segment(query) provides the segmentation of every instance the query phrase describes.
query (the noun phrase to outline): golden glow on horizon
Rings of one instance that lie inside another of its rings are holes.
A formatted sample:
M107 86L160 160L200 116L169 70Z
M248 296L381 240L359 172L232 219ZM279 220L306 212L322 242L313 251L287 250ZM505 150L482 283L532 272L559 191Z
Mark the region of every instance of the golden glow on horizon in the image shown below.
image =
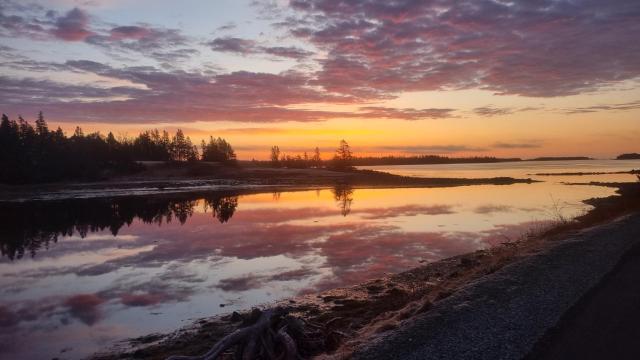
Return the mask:
M608 158L624 152L638 152L640 109L599 111L567 115L568 110L602 104L614 104L631 103L640 99L640 89L627 86L601 93L554 98L528 98L516 96L499 96L487 91L471 90L459 91L406 93L393 100L362 106L381 106L403 108L451 108L456 110L451 118L417 120L348 118L314 122L253 123L233 122L212 122L137 124L110 124L90 123L78 124L87 132L99 131L103 133L111 132L121 136L134 136L144 129L157 128L173 132L179 127L197 144L210 135L224 137L233 144L240 159L267 159L271 145L278 145L284 153L293 155L306 151L311 153L317 145L325 158L331 156L340 139L348 140L357 155L399 155L436 154L452 156L479 156L524 157L581 155ZM472 109L489 105L493 107L510 109L511 113L487 117L477 115ZM345 112L358 111L358 105L332 105L320 110ZM52 122L54 126L61 125L69 135L77 124ZM537 109L521 111L527 108Z

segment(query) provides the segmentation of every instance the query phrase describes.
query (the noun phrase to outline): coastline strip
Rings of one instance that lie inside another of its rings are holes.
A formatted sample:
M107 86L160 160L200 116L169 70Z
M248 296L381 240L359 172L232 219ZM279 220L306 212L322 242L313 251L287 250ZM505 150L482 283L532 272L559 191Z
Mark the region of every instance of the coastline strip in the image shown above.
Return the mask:
M633 214L604 225L591 228L569 235L563 240L536 254L526 256L494 273L469 284L449 297L435 304L429 312L409 320L399 328L380 335L375 341L356 351L354 359L520 359L527 355L542 336L559 321L564 314L613 269L627 251L640 242L640 214Z

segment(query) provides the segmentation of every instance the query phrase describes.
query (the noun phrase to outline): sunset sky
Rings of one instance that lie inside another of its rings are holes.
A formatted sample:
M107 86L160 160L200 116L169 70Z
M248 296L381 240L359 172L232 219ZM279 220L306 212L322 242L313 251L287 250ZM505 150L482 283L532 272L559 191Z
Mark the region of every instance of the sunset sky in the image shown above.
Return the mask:
M154 128L173 130L181 127L195 142L208 135L223 136L232 143L241 159L267 158L270 145L278 145L286 153L310 151L317 145L328 155L344 137L358 154L436 154L454 156L496 155L521 157L583 155L606 158L625 152L640 152L640 0L509 1L505 0L395 0L281 0L277 1L247 0L64 0L34 1L0 0L0 110L15 119L20 114L32 122L40 109L49 122L70 133L77 124L85 130L133 136L143 129Z

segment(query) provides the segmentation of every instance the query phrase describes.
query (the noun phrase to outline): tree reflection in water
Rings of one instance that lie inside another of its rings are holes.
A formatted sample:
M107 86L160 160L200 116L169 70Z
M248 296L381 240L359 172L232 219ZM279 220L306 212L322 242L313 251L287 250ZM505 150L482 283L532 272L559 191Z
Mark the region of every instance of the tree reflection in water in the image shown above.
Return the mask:
M335 186L332 190L333 194L334 194L334 198L338 205L341 211L342 216L346 216L350 213L351 209L351 203L352 205L354 191L352 187L342 184L340 184Z
M193 198L137 197L128 197L108 199L78 199L58 201L38 201L19 203L0 203L0 218L3 224L0 230L0 254L11 259L20 259L27 253L33 257L40 249L48 247L50 243L56 243L59 236L70 236L75 233L84 238L90 233L108 229L115 237L123 226L130 226L136 218L145 223L154 223L160 225L176 220L183 225L194 213L198 200L203 200L205 212L211 210L213 217L221 223L227 222L233 215L238 204L238 196L218 195L200 196Z
M98 199L74 199L54 201L35 201L19 203L0 203L0 217L2 224L0 231L0 254L12 260L21 258L28 254L33 257L39 250L48 248L49 244L57 242L59 237L77 235L84 239L89 233L109 230L115 237L122 227L131 225L136 218L144 223L161 225L176 220L183 225L192 216L198 203L202 200L205 213L211 211L213 217L221 224L228 222L234 214L238 205L238 195L218 194L205 196L199 195L175 195L170 198L162 196L106 198ZM350 213L354 190L348 185L337 185L332 190L333 195L342 216L346 216ZM274 202L280 197L280 192L274 192Z
M211 209L213 216L218 219L220 223L226 223L233 215L238 205L238 196L232 196L230 197L224 197L212 199L204 199L204 206L205 212Z

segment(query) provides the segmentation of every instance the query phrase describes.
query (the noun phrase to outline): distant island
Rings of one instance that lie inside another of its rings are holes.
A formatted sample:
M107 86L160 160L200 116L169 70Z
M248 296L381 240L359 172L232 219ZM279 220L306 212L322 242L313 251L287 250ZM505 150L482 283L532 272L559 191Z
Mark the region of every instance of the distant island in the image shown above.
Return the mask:
M435 155L418 155L416 156L392 156L370 157L354 157L352 160L353 165L358 166L391 165L410 165L433 164L454 164L477 163L491 163L524 161L520 158L510 158L484 157L450 157Z
M638 153L625 153L627 154L622 154L616 157L616 160L625 160L640 159L640 154Z
M572 157L541 157L524 160L527 161L564 161L585 160L594 160L593 158L582 156L576 156Z
M585 160L593 160L593 158L583 156L561 157L539 157L530 159L514 158L502 158L485 156L483 157L449 157L437 155L419 155L415 156L393 156L371 157L354 157L352 161L353 165L358 166L393 165L412 165L435 164L458 164L481 163L519 162L526 161L562 161Z

